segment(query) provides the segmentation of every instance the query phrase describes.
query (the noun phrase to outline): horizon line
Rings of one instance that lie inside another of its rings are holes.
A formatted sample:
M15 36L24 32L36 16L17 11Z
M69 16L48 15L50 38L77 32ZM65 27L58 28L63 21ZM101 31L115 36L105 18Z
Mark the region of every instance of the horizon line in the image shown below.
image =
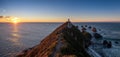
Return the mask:
M120 21L116 21L112 22L113 21L107 22L76 22L72 21L72 23L119 23ZM65 23L63 22L17 22L20 23ZM0 22L1 23L12 23L10 22ZM65 22L66 22L66 21L65 20Z

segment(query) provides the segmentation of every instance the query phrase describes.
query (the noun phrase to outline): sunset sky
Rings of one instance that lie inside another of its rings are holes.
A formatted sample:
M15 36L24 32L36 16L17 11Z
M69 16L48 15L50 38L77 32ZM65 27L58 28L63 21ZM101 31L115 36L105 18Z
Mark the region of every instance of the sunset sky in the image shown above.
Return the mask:
M8 22L10 21L6 19L8 18L17 17L20 21L21 22L64 22L69 18L74 22L120 22L120 0L0 0L0 22Z

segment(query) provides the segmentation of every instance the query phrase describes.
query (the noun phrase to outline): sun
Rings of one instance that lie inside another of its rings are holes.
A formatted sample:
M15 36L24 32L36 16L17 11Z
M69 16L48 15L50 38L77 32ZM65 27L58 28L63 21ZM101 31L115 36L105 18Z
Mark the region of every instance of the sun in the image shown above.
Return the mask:
M15 17L11 19L11 22L15 24L19 23L21 21L16 17Z

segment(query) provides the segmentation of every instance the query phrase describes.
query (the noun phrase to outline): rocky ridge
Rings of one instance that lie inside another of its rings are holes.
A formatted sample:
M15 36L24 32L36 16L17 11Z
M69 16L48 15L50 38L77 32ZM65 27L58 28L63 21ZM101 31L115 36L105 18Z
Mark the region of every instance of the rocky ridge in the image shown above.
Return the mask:
M78 28L78 27L74 25L69 21L66 22L57 28L49 35L43 39L40 43L40 44L37 45L33 47L23 51L22 53L16 56L17 57L91 57L86 51L87 47L89 46L91 42L90 43L91 37L91 35L87 32L82 33Z

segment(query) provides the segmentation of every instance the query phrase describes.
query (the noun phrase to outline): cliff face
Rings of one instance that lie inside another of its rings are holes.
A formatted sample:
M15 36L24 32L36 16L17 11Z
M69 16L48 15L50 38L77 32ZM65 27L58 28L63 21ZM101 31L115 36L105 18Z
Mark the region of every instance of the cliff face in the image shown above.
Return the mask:
M60 26L49 35L41 41L41 43L32 48L29 49L22 52L24 53L20 54L17 56L15 57L90 57L89 55L85 50L88 45L90 41L87 39L89 37L84 37L84 34L82 33L81 32L79 29L70 22L67 22L65 23Z

